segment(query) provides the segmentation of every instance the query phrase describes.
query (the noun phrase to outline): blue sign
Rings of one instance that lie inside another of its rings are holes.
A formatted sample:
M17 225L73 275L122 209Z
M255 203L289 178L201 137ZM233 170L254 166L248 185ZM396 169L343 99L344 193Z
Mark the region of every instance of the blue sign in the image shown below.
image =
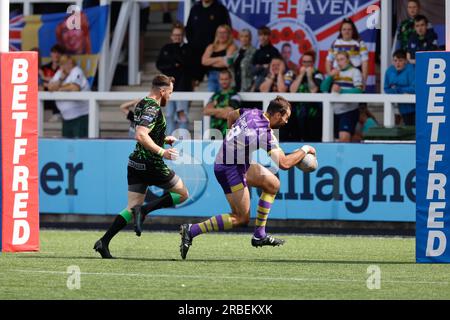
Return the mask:
M450 52L423 52L417 54L416 74L417 118L417 149L416 153L417 181L416 241L416 261L422 263L439 262L450 262L450 246L448 242L450 235L450 209L446 203L447 195L450 191L447 182L450 172L449 162L450 156L450 127L448 122L450 115Z
M274 219L311 219L373 221L415 221L415 175L414 160L415 146L408 144L313 144L318 153L319 169L310 174L305 174L297 168L277 172L281 182L281 187L271 211L270 217ZM131 140L63 140L41 139L39 144L40 194L40 213L86 214L118 214L127 204L127 159L136 144ZM183 180L189 189L190 199L177 208L160 210L151 214L169 216L189 216L206 217L231 211L223 192L214 175L212 164L221 142L184 141L175 147L180 150L180 161L167 163ZM259 195L257 190L252 188L251 218L255 216ZM298 148L299 144L288 143L280 145L287 154ZM149 192L157 194L162 191L152 187ZM265 162L263 156L260 161Z

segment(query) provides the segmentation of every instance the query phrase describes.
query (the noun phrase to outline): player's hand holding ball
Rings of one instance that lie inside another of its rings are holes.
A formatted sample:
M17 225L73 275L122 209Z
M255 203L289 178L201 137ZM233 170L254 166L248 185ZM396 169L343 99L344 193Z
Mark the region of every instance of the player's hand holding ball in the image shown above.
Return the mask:
M314 147L307 145L305 145L300 149L304 151L306 155L305 156L296 166L301 170L306 173L312 172L316 170L318 166L318 163L316 155L316 151Z

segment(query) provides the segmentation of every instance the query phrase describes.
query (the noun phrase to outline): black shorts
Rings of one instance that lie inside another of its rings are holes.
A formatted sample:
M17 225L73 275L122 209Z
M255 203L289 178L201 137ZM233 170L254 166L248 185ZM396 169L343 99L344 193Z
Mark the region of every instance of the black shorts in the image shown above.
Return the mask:
M334 130L335 138L339 138L339 132L343 131L346 132L350 133L351 136L355 133L355 129L357 124L359 120L359 108L357 108L357 109L340 114L336 115L334 115Z
M173 188L178 182L180 178L176 175L174 171L170 169L163 163L158 165L158 170L155 169L155 165L151 163L143 161L129 159L127 169L128 191L144 194L149 186L156 186L166 190Z

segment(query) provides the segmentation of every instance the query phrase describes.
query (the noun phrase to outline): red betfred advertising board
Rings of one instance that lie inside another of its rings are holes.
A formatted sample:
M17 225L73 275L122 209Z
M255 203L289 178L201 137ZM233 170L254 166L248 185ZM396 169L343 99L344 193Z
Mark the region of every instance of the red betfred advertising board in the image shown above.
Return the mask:
M39 251L39 217L38 186L38 109L37 105L38 83L38 52L12 52L0 54L1 64L1 148L1 241L1 251L9 252L26 251Z

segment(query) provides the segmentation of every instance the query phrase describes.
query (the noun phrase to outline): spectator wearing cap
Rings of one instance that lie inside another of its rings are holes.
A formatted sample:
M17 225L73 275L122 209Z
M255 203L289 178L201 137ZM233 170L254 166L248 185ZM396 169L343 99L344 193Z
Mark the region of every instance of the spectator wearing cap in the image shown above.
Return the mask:
M88 124L89 102L87 101L69 100L57 100L56 104L61 113L63 119L62 130L62 136L66 138L83 138L88 136ZM60 68L50 81L48 87L49 91L71 91L75 92L80 91L90 91L90 87L82 69L78 66L73 58L64 54L60 59Z

